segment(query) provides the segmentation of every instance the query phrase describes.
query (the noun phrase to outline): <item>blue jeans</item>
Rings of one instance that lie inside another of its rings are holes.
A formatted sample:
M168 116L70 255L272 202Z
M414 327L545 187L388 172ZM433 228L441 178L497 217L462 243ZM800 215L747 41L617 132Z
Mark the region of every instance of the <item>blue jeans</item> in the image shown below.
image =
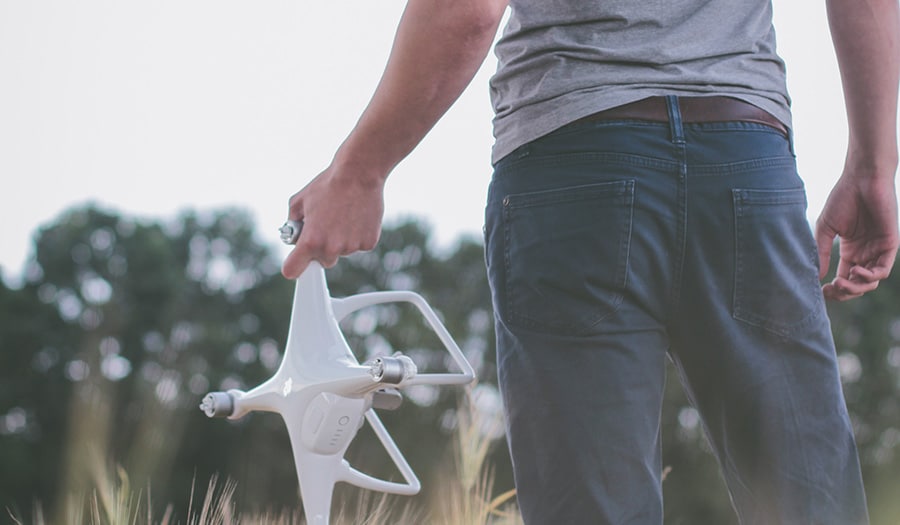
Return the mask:
M741 524L864 524L868 519L857 453L837 371L835 352L818 279L816 249L806 217L806 194L797 173L789 138L763 124L741 122L682 124L675 97L668 97L670 122L608 121L574 123L520 148L496 164L486 209L486 256L496 319L499 380L507 414L508 437L521 510L527 524L662 524L660 420L667 355L675 364L719 462Z

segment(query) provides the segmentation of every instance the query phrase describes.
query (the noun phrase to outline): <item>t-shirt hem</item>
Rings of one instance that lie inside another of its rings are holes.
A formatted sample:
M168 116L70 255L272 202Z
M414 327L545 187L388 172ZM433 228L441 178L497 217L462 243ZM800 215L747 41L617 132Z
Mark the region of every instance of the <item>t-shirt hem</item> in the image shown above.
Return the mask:
M699 91L671 88L653 88L633 88L617 92L606 92L601 95L593 92L572 93L567 96L519 108L516 112L494 119L494 132L496 140L492 150L491 163L495 164L519 147L575 121L599 112L654 96L664 96L669 95L699 97L708 96L728 96L750 103L768 112L790 129L792 124L789 100L777 101L757 93L719 89Z

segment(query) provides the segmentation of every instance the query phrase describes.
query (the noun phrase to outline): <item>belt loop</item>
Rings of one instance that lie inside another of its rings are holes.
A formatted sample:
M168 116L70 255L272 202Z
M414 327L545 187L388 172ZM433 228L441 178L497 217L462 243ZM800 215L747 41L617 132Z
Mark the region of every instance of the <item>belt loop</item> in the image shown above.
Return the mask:
M792 156L796 157L796 154L794 144L794 135L792 127L785 126L787 133L787 137L789 144L790 152Z
M674 144L684 144L685 142L683 128L682 117L679 105L678 97L673 95L666 95L666 102L669 119L671 137Z

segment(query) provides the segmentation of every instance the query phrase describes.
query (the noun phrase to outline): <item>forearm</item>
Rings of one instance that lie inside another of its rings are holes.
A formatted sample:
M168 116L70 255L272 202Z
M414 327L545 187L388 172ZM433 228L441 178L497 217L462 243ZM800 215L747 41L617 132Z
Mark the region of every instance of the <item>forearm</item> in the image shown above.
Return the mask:
M900 11L897 0L827 0L829 22L840 69L849 124L848 165L875 175L894 176L897 165L897 115L898 81L900 74Z
M333 163L340 171L362 179L383 180L389 173L421 140L464 90L478 70L489 50L506 4L506 0L410 0L401 19L385 71L372 99L355 127L336 154Z

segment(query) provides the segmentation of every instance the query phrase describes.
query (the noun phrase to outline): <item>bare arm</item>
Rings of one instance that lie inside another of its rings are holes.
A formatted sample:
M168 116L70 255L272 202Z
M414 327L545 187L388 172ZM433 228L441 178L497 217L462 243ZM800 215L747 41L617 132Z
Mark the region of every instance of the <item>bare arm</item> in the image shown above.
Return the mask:
M859 296L876 288L880 280L887 278L893 265L899 244L896 193L894 182L898 161L897 124L898 78L900 74L900 11L897 0L827 0L830 27L840 68L849 126L848 150L842 175L831 192L815 228L820 262L820 277L824 278L828 268L833 239L840 236L840 259L835 280L822 286L825 296L830 299L843 300Z
M393 168L408 155L459 96L474 76L487 54L506 6L506 0L409 0L400 22L386 69L372 99L355 127L337 151L330 166L290 199L289 218L304 221L303 233L283 264L282 273L289 278L296 278L313 259L331 267L342 255L373 248L379 238L383 208L383 190L386 179Z

